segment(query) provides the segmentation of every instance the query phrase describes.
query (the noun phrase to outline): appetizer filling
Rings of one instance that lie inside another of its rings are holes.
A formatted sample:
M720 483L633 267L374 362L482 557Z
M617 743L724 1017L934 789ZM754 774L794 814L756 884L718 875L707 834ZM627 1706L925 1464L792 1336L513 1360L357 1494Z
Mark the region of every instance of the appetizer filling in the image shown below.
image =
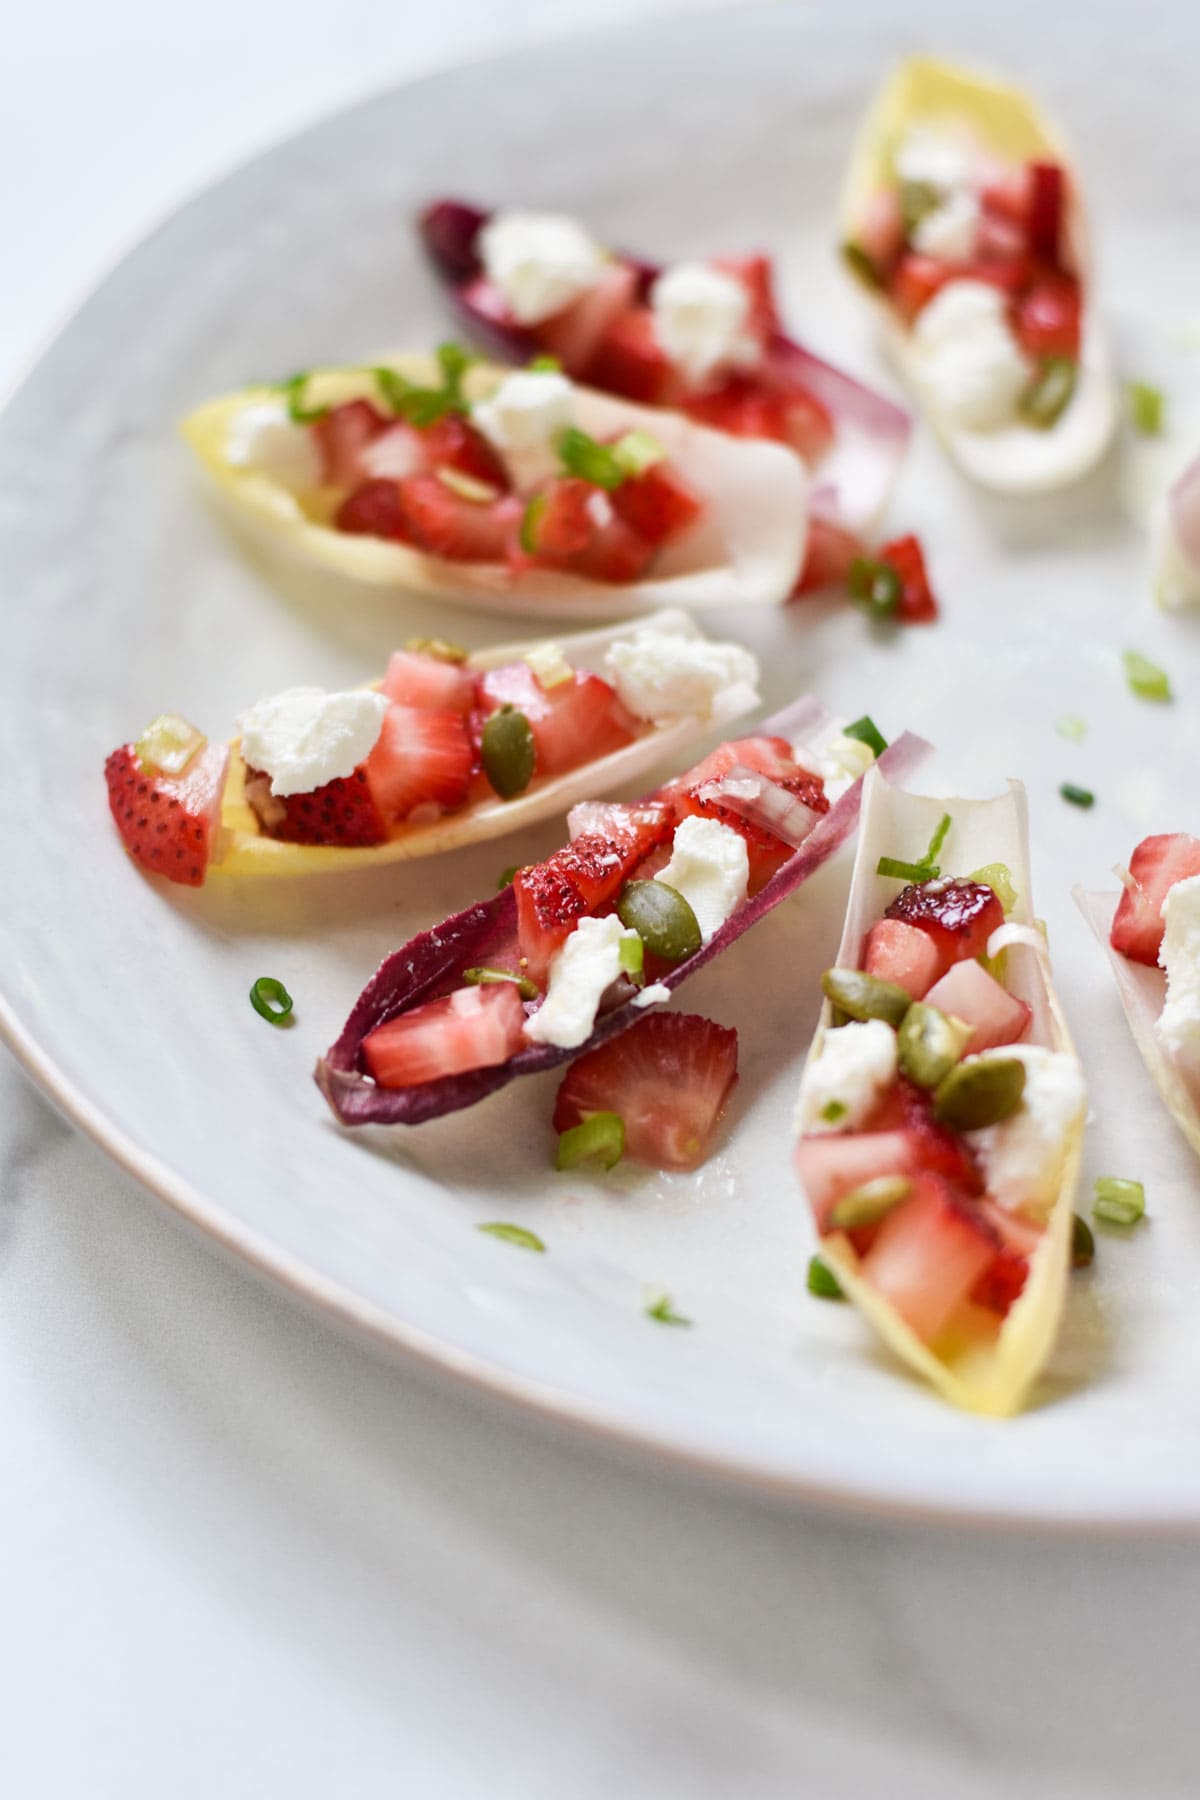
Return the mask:
M891 183L872 195L844 252L855 273L882 296L909 335L916 377L934 410L964 432L990 432L1019 423L1047 430L1064 414L1075 392L1081 343L1082 289L1068 234L1069 174L1056 162L1003 163L976 141L967 128L943 121L914 125L893 151Z
M882 863L879 873L912 878L866 935L859 966L827 970L822 983L835 1023L805 1074L799 1104L798 1168L823 1239L839 1233L854 1254L859 1276L886 1299L922 1341L940 1351L996 1332L1022 1290L1058 1191L1072 1130L1084 1107L1082 1079L1073 1057L1024 1042L1032 1009L1005 986L1003 948L1007 932L1003 896L1012 899L1008 872L997 866L964 879L935 876L932 849L925 866Z
M1136 846L1124 877L1125 885L1110 929L1111 947L1133 961L1165 970L1167 995L1154 1027L1159 1044L1190 1086L1200 1083L1200 840L1186 833L1149 836Z

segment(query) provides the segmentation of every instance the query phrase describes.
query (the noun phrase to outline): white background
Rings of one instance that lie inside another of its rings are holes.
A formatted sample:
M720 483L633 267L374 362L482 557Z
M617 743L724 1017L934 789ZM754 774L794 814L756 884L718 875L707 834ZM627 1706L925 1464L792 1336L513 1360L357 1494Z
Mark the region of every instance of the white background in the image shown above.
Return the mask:
M1196 1675L1200 1675L1200 1564L1191 1548L1062 1544L885 1530L818 1520L604 1459L377 1359L224 1264L59 1123L6 1062L0 1087L0 1786L13 1800L296 1796L609 1797L942 1795L1193 1795ZM547 31L638 15L637 0L563 0L513 7L210 0L202 10L130 0L62 3L9 23L0 75L0 384L8 385L98 274L171 205L280 134L406 75Z

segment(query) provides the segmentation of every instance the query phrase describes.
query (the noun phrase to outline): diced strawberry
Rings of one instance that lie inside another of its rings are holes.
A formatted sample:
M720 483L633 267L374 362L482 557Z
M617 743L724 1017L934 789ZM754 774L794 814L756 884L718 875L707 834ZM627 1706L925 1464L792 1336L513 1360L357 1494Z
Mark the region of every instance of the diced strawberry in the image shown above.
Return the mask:
M1131 856L1129 870L1135 886L1123 888L1111 929L1110 940L1112 947L1131 959L1152 966L1157 966L1164 930L1162 906L1169 889L1179 881L1200 873L1200 840L1182 832L1147 837L1138 844Z
M796 597L834 587L845 587L850 569L855 560L867 552L860 538L843 527L816 514L809 518L805 558L800 578L794 591Z
M522 512L521 502L510 496L495 502L479 502L459 496L435 476L419 476L400 482L398 492L405 539L423 552L449 560L469 562L504 562L511 537Z
M368 535L403 542L408 534L397 481L386 478L374 478L366 481L352 491L340 505L333 520L337 530L356 535Z
M534 980L544 980L551 957L581 917L598 912L615 898L622 885L648 852L668 837L671 828L664 813L638 822L628 820L627 827L610 835L582 834L541 864L519 869L514 879L520 952L524 969Z
M773 266L770 257L760 254L741 257L720 257L713 259L713 267L726 274L734 276L747 290L750 300L750 310L747 322L750 334L762 338L779 329L780 321L774 290Z
M636 299L637 279L635 271L626 264L614 262L594 284L558 314L540 323L537 328L538 342L559 360L567 373L580 380L586 374L600 344L615 321L627 314Z
M884 544L878 552L878 558L892 569L900 581L901 589L897 615L902 622L911 624L931 622L938 617L939 607L929 583L922 549L918 539L910 534Z
M1035 357L1056 356L1077 359L1080 351L1081 327L1081 294L1079 283L1072 277L1055 271L1041 276L1016 304L1015 334L1022 348Z
M954 263L908 251L898 265L889 291L894 304L910 326L926 304L948 283L958 280L971 280L989 283L1011 293L1015 292L1027 277L1024 261L1014 264L986 261Z
M536 770L539 775L559 774L625 746L636 734L636 725L622 705L613 687L599 676L584 670L574 670L572 679L544 688L527 662L519 662L486 672L479 681L480 707L485 718L507 703L521 711L530 722L536 749Z
M904 229L900 197L896 188L889 186L871 193L864 205L855 230L854 242L872 266L880 280L886 280L903 251Z
M570 1068L559 1089L553 1117L554 1128L561 1133L598 1112L615 1112L624 1123L626 1155L660 1169L692 1170L706 1158L713 1132L737 1078L737 1033L703 1017L673 1012L645 1015L621 1035L578 1059Z
M589 506L597 491L592 483L577 477L565 476L551 480L541 489L526 509L518 547L520 557L527 562L531 558L541 562L564 564L590 544L597 531L597 524Z
M285 796L272 795L269 776L247 765L245 796L266 835L290 842L312 846L364 847L382 842L387 838L387 823L368 785L365 763L347 777L335 779L309 792Z
M1061 165L1042 161L1033 161L1027 165L1027 227L1029 247L1032 254L1056 265L1060 255L1066 190L1065 175Z
M418 808L452 811L465 803L475 757L466 721L460 711L436 711L392 704L384 717L380 736L365 764L368 783L376 804L385 819L402 821Z
M971 1289L969 1296L970 1302L1004 1318L1024 1289L1029 1270L1026 1259L1006 1247L1002 1247Z
M941 967L941 959L937 948L928 933L897 919L885 918L872 927L865 941L862 963L865 972L900 987L915 1000L921 1000L937 980Z
M1033 1014L1029 1005L1008 991L977 961L967 960L956 964L934 984L925 997L928 1004L970 1025L973 1032L966 1049L973 1055L985 1049L1018 1042L1025 1033Z
M626 480L609 496L615 512L647 542L659 547L682 534L700 518L704 510L703 502L666 461L653 464L640 476Z
M828 1214L838 1200L868 1182L888 1176L909 1175L916 1171L913 1138L906 1130L884 1130L852 1133L816 1133L803 1136L797 1142L795 1156L797 1171L811 1206L818 1230L823 1234L828 1228Z
M1000 1245L995 1232L974 1206L947 1179L923 1172L916 1178L911 1196L886 1215L861 1266L861 1275L886 1299L924 1342L933 1343L941 1335L986 1269L994 1262Z
M125 846L133 858L145 868L181 885L202 886L219 827L229 752L223 745L211 744L198 751L181 774L170 776L141 762L132 742L114 751L105 762L105 775L111 812Z
M705 792L703 786L678 793L674 801L677 817L696 816L710 819L737 832L746 843L749 867L748 893L755 895L794 852L794 846L778 836L761 823L748 817L722 802L720 797Z
M722 779L736 766L740 765L775 780L782 780L797 773L797 766L792 755L791 745L782 737L756 736L728 741L720 745L699 763L663 788L663 795L689 791L704 783ZM818 776L813 778L820 786L814 790L824 799L822 779Z
M645 573L656 553L656 547L645 539L620 517L615 516L596 530L589 544L571 559L569 566L573 572L599 582L618 584L636 581Z
M449 413L420 431L426 470L433 472L440 468L447 468L495 488L503 494L511 485L505 462L490 440L461 413Z
M665 835L667 826L673 824L673 816L662 802L652 800L635 802L583 801L572 807L568 815L568 830L571 841L588 834L618 837L646 831L652 839L661 832Z
M367 400L357 399L332 408L322 417L313 422L310 427L321 458L323 483L337 487L351 487L362 481L366 472L361 463L362 451L389 427L390 421Z
M1023 234L1028 224L1030 200L1030 164L1024 163L1000 168L984 187L980 197L983 213L1021 227Z
M358 455L358 466L362 478L383 479L393 482L427 471L424 434L407 422L396 420L371 439Z
M401 706L470 714L476 703L477 676L467 665L421 651L399 650L392 653L380 688L388 699Z
M1005 921L1002 904L992 889L983 884L961 879L914 884L904 888L886 909L886 918L899 919L928 933L939 951L943 970L961 960L985 954L988 937Z
M590 385L651 405L670 405L677 399L680 383L658 339L654 318L648 306L636 305L610 322L591 359L587 374Z
M789 391L785 403L785 440L800 456L809 468L814 467L832 446L835 436L835 428L832 416L825 406L804 388L796 387Z
M700 423L734 436L789 442L789 401L783 393L767 390L747 376L732 376L720 387L708 392L686 396L682 402L683 410Z
M985 211L980 215L974 249L974 256L982 263L1026 267L1029 260L1025 224Z
M499 982L458 989L447 996L424 1003L374 1029L362 1041L362 1057L368 1073L381 1088L402 1088L449 1075L503 1064L522 1047L525 1013L515 982Z
M894 1090L910 1141L914 1166L944 1177L971 1194L983 1194L984 1184L973 1154L965 1139L939 1122L933 1115L933 1099L929 1092L901 1075Z

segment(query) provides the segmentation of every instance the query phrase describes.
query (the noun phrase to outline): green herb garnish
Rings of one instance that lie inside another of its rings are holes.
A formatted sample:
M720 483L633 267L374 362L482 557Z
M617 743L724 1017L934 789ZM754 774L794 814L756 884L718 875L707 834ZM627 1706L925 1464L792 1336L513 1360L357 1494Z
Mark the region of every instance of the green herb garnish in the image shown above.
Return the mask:
M544 1242L534 1233L518 1225L506 1222L486 1222L478 1225L476 1230L500 1240L533 1252L544 1253L546 1248Z
M249 991L249 998L254 1009L260 1016L276 1026L282 1025L292 1016L294 1001L281 982L271 977L263 977L256 980Z
M1037 371L1018 402L1018 411L1027 423L1039 429L1049 429L1058 421L1074 394L1077 377L1077 364L1068 357L1051 356L1042 360Z
M1162 435L1165 422L1165 397L1162 390L1152 385L1135 380L1125 384L1131 424L1137 433L1144 436L1156 437Z
M999 899L1006 915L1011 913L1017 902L1018 893L1007 865L998 863L983 866L968 874L966 880L990 887Z
M848 577L848 588L851 598L864 609L870 617L879 620L891 620L896 614L902 594L901 581L895 570L886 562L866 557L857 557L851 565Z
M645 1306L646 1317L666 1325L688 1327L694 1322L689 1318L676 1312L673 1308L669 1296L664 1293Z
M1093 1217L1105 1223L1126 1227L1132 1226L1143 1218L1145 1210L1145 1192L1142 1182L1118 1178L1102 1177L1095 1182L1095 1196L1092 1209Z
M1064 715L1057 722L1055 728L1057 733L1065 739L1078 742L1085 738L1087 730L1086 722L1080 717L1073 715Z
M1136 650L1125 650L1122 657L1127 682L1132 692L1142 698L1154 701L1167 701L1172 698L1168 673Z
M520 869L522 865L512 865L503 870L497 882L497 892L501 891L512 884L516 874Z
M876 874L884 877L919 883L936 879L942 873L936 860L952 824L952 815L943 814L922 858L915 863L884 856L879 857Z
M439 346L436 353L443 380L439 387L423 387L386 365L373 367L372 372L382 399L392 413L418 428L430 426L451 413L467 413L469 405L462 391L462 379L474 358L459 345L451 342Z
M815 1255L810 1258L807 1271L807 1288L810 1294L826 1300L837 1301L844 1300L845 1296L835 1276L821 1257Z
M618 465L627 477L637 479L649 469L666 458L666 450L659 440L645 430L636 429L624 434L613 446L613 453Z
M887 742L869 715L865 715L845 726L841 735L861 742L869 746L877 757L881 756L888 747Z
M618 947L618 952L621 969L640 986L643 978L645 946L641 938L622 938Z
M297 424L311 424L326 416L330 410L328 405L311 408L305 407L304 396L311 372L301 371L279 384L280 390L285 397L290 420Z
M527 367L530 372L561 373L562 369L562 364L559 358L549 353L543 353L536 356L528 363Z
M569 1171L588 1161L597 1161L605 1171L614 1167L623 1155L625 1146L625 1126L619 1115L611 1112L599 1112L589 1116L578 1125L563 1132L559 1138L555 1165L558 1171Z
M820 1116L823 1121L832 1124L837 1124L847 1115L849 1108L845 1103L837 1099L831 1099L821 1110Z
M1069 803L1083 809L1089 809L1095 804L1095 796L1093 792L1084 788L1071 783L1062 783L1059 788L1060 796Z
M464 969L462 976L464 983L471 985L488 985L506 982L516 985L521 1000L531 1000L537 999L540 991L536 983L530 979L508 970L483 966Z
M562 433L558 443L558 451L561 463L567 473L607 491L619 488L627 477L613 446L603 444L579 428L571 426Z

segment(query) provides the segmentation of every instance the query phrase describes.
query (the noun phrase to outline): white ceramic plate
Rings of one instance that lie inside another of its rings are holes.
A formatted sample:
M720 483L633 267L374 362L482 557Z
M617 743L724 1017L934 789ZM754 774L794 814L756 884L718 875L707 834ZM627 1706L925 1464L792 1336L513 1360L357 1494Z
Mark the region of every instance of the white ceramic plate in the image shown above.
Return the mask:
M1196 826L1195 627L1152 615L1129 497L1148 472L1127 450L1082 487L1053 501L1008 505L969 490L922 435L892 517L924 534L946 613L942 626L882 640L832 603L705 621L763 654L771 705L811 685L835 708L922 730L945 747L937 778L981 794L1018 775L1030 786L1038 908L1049 921L1062 994L1088 1068L1095 1108L1086 1170L1144 1177L1151 1221L1126 1243L1103 1238L1095 1271L1078 1281L1044 1403L1011 1424L959 1417L890 1365L852 1313L806 1296L809 1226L788 1165L790 1103L816 1012L816 977L839 941L846 859L691 985L683 1003L742 1030L742 1074L724 1147L694 1179L628 1173L603 1184L549 1174L554 1078L517 1084L475 1111L407 1135L339 1133L308 1075L378 958L410 933L489 889L501 864L549 850L556 829L335 885L164 892L120 854L104 806L103 755L164 705L224 732L240 702L290 682L364 680L399 636L451 623L424 607L261 561L208 508L171 425L201 398L255 377L443 335L448 317L406 226L435 191L578 209L602 235L662 257L764 243L782 255L784 308L801 336L886 386L859 304L830 255L832 200L856 116L886 59L915 36L881 4L711 14L465 69L380 98L281 147L185 208L128 259L82 311L16 397L0 425L0 545L5 586L5 651L0 666L0 984L6 1035L57 1102L143 1180L228 1245L346 1317L542 1412L793 1494L932 1515L1115 1526L1200 1524L1200 1183L1128 1040L1105 965L1069 898L1074 881L1097 887L1145 829ZM1075 139L1091 186L1104 271L1126 369L1169 382L1180 425L1200 357L1171 335L1197 304L1178 248L1193 232L1200 121L1176 106L1166 137L1135 128L1195 46L1160 31L1126 40L1114 8L1065 57L1022 5L974 29L974 47L1036 83ZM1127 642L1170 665L1181 699L1157 711L1126 695L1117 658ZM280 976L297 999L294 1030L272 1030L245 998L259 974ZM543 1258L478 1235L475 1222L515 1218L546 1238ZM952 8L921 8L924 42L959 48ZM645 1299L664 1290L695 1325L672 1331L642 1316ZM464 612L451 625L474 643L515 630ZM1064 778L1097 790L1090 815L1057 799ZM1083 747L1054 735L1064 711L1090 721Z

